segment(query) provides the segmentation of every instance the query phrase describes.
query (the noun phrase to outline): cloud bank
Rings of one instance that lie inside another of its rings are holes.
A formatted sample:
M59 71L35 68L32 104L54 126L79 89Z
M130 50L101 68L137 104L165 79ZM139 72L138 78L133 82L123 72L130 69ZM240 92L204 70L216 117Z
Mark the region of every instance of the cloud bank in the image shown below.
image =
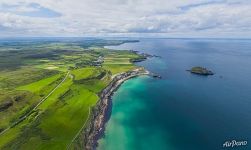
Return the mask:
M0 37L11 36L90 36L94 35L99 36L146 36L181 37L236 37L251 38L251 2L247 0L161 0L86 0L0 0Z

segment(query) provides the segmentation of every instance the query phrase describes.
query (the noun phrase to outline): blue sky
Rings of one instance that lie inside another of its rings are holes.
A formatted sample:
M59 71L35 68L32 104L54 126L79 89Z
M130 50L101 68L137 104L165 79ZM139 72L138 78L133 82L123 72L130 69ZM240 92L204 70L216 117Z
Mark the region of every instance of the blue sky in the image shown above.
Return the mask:
M0 37L7 37L32 36L85 36L122 36L177 37L211 37L215 38L219 37L230 38L251 38L251 0L163 0L89 0L0 0Z

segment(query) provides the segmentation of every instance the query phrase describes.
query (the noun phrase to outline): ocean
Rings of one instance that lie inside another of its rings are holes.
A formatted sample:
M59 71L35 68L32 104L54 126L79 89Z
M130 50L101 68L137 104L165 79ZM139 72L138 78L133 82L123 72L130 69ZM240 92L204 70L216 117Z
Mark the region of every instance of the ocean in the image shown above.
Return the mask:
M139 43L128 43L117 46L110 46L107 48L116 49L136 50L140 52L161 56L161 58L155 57L139 63L137 65L143 66L150 71L161 75L163 79L156 79L146 76L142 76L128 80L116 91L112 98L112 111L110 119L107 123L104 137L99 140L98 150L210 150L233 149L251 149L250 141L251 137L251 40L233 39L140 39ZM216 73L212 76L201 76L192 74L186 71L194 66L203 66ZM244 145L229 147L224 146L224 143L234 141L245 143Z

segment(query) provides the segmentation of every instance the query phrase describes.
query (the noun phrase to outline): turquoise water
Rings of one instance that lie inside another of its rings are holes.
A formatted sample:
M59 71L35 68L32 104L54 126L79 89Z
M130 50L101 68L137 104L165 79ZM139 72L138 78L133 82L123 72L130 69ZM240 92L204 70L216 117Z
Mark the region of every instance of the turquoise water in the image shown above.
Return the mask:
M98 149L103 150L143 150L147 149L164 150L214 150L223 149L223 142L231 140L245 140L249 142L251 138L251 50L251 40L216 40L194 39L141 39L140 43L130 43L109 48L120 49L131 49L158 55L162 56L162 58L153 58L139 64L151 71L159 74L164 78L160 80L144 76L126 81L113 96L113 105L111 117L107 124L104 138L100 139ZM185 70L193 66L204 66L214 71L216 75L206 77L191 74ZM245 146L230 148L231 149L251 149L249 145Z

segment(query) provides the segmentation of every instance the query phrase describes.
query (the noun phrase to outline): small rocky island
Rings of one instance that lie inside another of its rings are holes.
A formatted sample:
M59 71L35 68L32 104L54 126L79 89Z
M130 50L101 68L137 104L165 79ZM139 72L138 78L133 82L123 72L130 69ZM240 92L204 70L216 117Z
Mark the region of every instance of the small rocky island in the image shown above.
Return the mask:
M186 70L194 74L203 75L207 76L208 75L214 75L214 73L206 68L202 67L194 67L189 70Z

